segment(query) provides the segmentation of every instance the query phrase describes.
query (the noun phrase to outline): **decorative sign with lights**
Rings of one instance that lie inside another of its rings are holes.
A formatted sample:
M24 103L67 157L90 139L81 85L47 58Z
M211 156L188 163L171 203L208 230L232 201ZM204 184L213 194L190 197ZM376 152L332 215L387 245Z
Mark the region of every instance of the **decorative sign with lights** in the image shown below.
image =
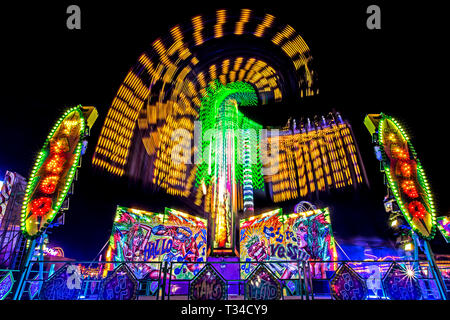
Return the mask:
M189 300L226 300L227 296L227 286L226 282L218 272L208 263L197 275L190 283L189 288Z
M418 270L414 270L412 267L404 268L398 264L394 263L386 274L383 280L383 284L385 291L386 295L392 300L419 300L422 298L422 294L419 283L417 277Z
M424 239L430 240L434 237L436 230L436 224L435 209L432 194L425 175L424 171L415 151L405 131L396 120L382 113L378 115L368 115L365 120L365 124L371 134L377 138L378 143L381 147L383 168L386 175L388 185L394 195L400 209L411 228Z
M39 300L77 300L79 295L81 291L81 282L76 283L79 279L77 269L74 265L67 264L61 268L54 273L50 278L43 283L39 295Z
M281 284L269 270L264 265L260 265L249 277L245 283L245 300L277 300L281 299Z
M132 300L136 299L136 294L138 287L138 283L132 273L125 264L121 264L120 266L116 268L114 272L104 280L103 286L101 291L100 300Z
M365 281L354 271L346 264L344 262L339 268L336 272L330 284L331 293L334 299L339 300L364 300L367 296L367 287Z
M442 216L444 217L438 217L437 219L438 227L442 235L448 244L449 242L450 244L450 218L446 216Z
M68 110L60 117L50 132L41 150L38 154L30 176L26 191L22 208L22 217L21 226L23 234L30 239L37 238L52 222L58 213L65 199L74 178L75 172L79 163L83 146L83 139L88 132L87 127L91 126L97 117L97 113L94 107L83 107L79 105Z
M16 173L8 171L7 170L3 182L1 182L0 187L0 226L2 221L2 220L6 213L6 210L16 178Z
M11 271L6 271L8 272L3 272L3 274L0 273L0 300L4 300L11 291L14 283L14 279Z

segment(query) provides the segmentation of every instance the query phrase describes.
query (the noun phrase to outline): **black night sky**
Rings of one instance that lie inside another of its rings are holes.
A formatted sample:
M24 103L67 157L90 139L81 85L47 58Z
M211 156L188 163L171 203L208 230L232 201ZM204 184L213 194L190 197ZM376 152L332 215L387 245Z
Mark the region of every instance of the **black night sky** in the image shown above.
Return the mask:
M221 8L249 8L262 15L267 12L293 27L303 37L310 48L315 61L320 83L320 95L306 100L300 105L284 104L260 114L261 121L281 125L292 115L327 114L333 107L351 122L370 182L370 189L341 194L333 201L336 213L332 218L335 236L346 239L358 236L386 238L390 236L382 201L385 194L382 175L374 155L369 134L363 123L365 114L383 112L395 116L406 126L435 194L439 216L450 212L448 156L448 121L450 112L444 99L447 69L444 58L444 26L446 21L439 7L402 4L395 7L383 2L346 2L330 3L318 1L313 4L299 0L294 2L280 1L265 4L241 2L239 7L226 2L187 2L184 6L164 1L147 1L145 5L131 1L117 3L77 1L72 2L60 1L55 4L36 2L2 5L1 36L2 49L1 70L2 74L0 128L1 135L0 162L0 178L8 170L18 172L27 179L36 154L40 149L50 128L65 108L79 104L96 106L99 116L92 130L88 148L70 203L65 225L51 231L50 242L63 247L68 258L93 259L109 237L116 205L135 206L144 209L162 201L160 197L140 189L131 183L113 178L94 170L91 165L93 152L108 109L128 70L156 38L167 33L172 26L188 21L193 15L209 13ZM379 4L382 14L382 30L366 29L366 7L371 4ZM82 30L67 30L66 25L66 7L77 3L81 9ZM431 244L437 253L450 253L438 232Z

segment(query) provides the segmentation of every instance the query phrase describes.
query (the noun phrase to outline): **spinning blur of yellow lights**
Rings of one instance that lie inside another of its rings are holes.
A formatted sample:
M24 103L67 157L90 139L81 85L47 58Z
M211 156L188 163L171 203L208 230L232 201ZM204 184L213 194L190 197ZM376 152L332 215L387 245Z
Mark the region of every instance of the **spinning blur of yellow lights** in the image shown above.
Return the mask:
M106 116L95 151L93 159L94 166L105 170L113 175L143 177L173 194L186 196L191 194L195 165L172 162L170 158L175 142L171 139L174 129L185 129L192 135L194 126L193 122L197 119L202 96L207 86L216 79L223 84L236 81L242 81L252 84L256 89L260 103L278 102L283 100L285 91L280 79L287 77L296 81L295 95L302 97L318 93L317 82L311 65L312 59L309 48L301 36L290 26L283 23L271 14L260 15L252 10L246 8L237 11L222 9L207 15L197 15L183 23L170 28L166 36L156 39L147 51L141 54L136 63L129 71L119 89ZM273 52L266 52L262 49L257 56L252 56L246 51L242 53L238 46L229 54L222 56L199 54L207 51L210 40L224 41L223 50L233 46L233 41L244 37L252 38L256 45L261 42L261 48L273 47ZM320 151L314 151L318 153L309 162L305 178L309 180L316 167L323 167L324 177L316 188L322 189L325 182L331 179L336 170L328 168L329 162L316 160ZM339 174L343 175L342 180L349 179L347 170L348 164L343 163L342 156L336 154L333 165L340 165ZM149 175L137 155L147 154L154 164ZM290 68L276 66L271 62L275 54L290 62ZM287 178L291 189L295 189L292 167L288 167L291 173ZM313 188L310 181L302 181L308 190ZM287 154L291 162L298 155L294 154ZM194 192L197 203L199 192ZM294 196L296 192L292 191L290 197ZM345 185L345 180L338 183Z
M362 161L357 152L355 143L348 123L344 122L337 124L327 124L322 127L317 127L307 132L283 133L279 134L279 169L277 173L265 177L265 181L269 185L274 202L280 202L302 197L315 192L354 186L367 182L367 178L361 174ZM275 137L269 137L269 145Z

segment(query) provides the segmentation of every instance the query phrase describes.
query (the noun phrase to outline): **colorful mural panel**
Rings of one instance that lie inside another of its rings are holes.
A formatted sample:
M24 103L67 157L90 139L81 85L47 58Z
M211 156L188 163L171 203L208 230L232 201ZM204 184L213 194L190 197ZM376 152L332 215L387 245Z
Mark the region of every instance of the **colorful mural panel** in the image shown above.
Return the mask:
M413 146L406 132L402 127L397 120L385 114L368 114L365 119L365 124L372 136L377 142L380 147L382 167L387 179L387 184L393 195L404 217L414 232L424 239L429 240L433 239L436 231L436 211L433 194L430 188L428 181L421 163Z
M172 276L177 279L192 279L202 267L199 263L206 261L207 230L207 220L167 208L164 214L150 212L118 206L110 240L110 260L115 261L133 261L150 262L143 264L129 264L128 266L137 278L157 279L160 275L160 262L181 262L173 264Z

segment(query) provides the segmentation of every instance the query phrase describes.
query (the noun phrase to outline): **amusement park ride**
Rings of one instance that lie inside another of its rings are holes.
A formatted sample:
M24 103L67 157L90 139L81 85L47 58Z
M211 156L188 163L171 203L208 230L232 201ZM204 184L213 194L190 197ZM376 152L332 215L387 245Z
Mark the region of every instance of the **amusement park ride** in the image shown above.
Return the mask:
M111 237L100 256L101 268L83 267L83 273L103 280L101 288L93 289L101 299L136 299L142 281L148 281L147 293L163 297L172 294L174 282L179 291L189 281L186 295L193 299L223 299L237 291L229 277L236 277L244 283L245 299L279 299L288 292L294 296L312 292L312 285L306 279L329 279L330 297L337 299L368 299L367 279L358 270L363 262L343 262L339 260L330 217L330 208L317 206L308 201L335 190L351 192L369 183L351 125L336 111L303 120L290 119L285 127L265 126L248 116L247 110L263 105L280 103L293 96L300 106L303 98L319 95L318 79L310 49L300 34L271 15L257 16L248 8L237 12L218 10L211 16L195 16L185 25L173 26L166 36L156 39L128 72L106 115L92 159L92 166L107 174L141 182L143 186L182 199L193 209L187 214L168 205L161 213L149 204L146 210L117 206ZM88 295L75 285L57 292L52 281L68 280L73 274L70 264L46 273L43 260L44 244L47 230L61 223L85 151L90 130L98 116L96 108L79 105L67 110L55 124L37 157L27 182L14 183L18 191L6 195L22 196L19 223L16 206L0 216L3 220L0 246L5 247L15 235L15 244L0 252L4 269L16 270L15 283L2 275L2 286L14 289L13 299L22 299L26 294L43 299L81 299ZM446 299L446 286L429 244L437 229L437 216L430 187L422 166L406 133L395 119L384 114L371 114L363 121L371 135L388 189L385 207L397 221L404 217L406 232L412 236L418 248L423 242L429 265L429 277L438 289L440 299ZM383 271L383 294L374 296L392 299L412 298L429 299L417 277L424 263L419 261L416 248L410 284L398 275L410 271L409 264L393 263ZM255 207L256 192L264 194L273 207ZM36 278L44 282L40 288L32 287L31 274L33 261L38 267ZM115 292L120 277L126 277L127 293L117 296ZM220 295L207 294L200 289L206 284L220 286ZM393 280L404 284L406 293L397 294L392 286ZM356 287L351 295L345 290L349 276ZM261 282L268 286L261 290Z

